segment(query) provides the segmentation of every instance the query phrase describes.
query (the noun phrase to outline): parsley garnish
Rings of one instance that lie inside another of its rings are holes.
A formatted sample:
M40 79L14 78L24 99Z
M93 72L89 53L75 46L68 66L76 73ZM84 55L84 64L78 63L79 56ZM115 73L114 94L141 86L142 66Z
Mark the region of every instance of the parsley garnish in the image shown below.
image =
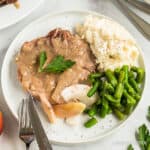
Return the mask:
M40 65L39 68L39 72L43 72L54 73L59 73L63 72L67 69L71 67L75 64L75 62L71 60L65 60L63 56L59 55L58 55L44 68L42 68L44 64L45 63L47 58L46 59L46 54L45 52L41 52L40 57L40 63L39 61Z
M134 150L133 146L130 144L127 149L128 150Z

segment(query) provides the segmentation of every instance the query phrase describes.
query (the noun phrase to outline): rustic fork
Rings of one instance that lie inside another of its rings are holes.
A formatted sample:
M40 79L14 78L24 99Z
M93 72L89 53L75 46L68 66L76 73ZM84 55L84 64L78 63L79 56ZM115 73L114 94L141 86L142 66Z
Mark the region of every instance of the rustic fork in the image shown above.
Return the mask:
M23 99L21 104L19 108L19 136L22 141L24 141L24 142L26 145L26 150L29 150L30 145L34 139L34 133L30 120L28 112L28 102L27 98L26 100Z

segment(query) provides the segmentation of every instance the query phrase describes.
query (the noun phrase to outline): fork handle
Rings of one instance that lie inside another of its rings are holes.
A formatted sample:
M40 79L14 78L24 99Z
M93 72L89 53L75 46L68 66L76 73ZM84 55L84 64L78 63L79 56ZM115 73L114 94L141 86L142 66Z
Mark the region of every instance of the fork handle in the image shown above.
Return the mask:
M30 144L28 143L26 143L26 150L29 150Z

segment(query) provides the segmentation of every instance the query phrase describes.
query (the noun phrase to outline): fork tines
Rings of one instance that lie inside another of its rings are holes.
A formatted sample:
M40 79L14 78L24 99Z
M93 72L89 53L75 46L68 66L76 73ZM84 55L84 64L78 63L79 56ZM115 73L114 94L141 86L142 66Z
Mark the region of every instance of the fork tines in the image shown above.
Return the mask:
M29 144L28 145L34 140L34 133L31 123L29 116L28 109L28 99L23 99L20 105L19 110L19 135L20 139L21 139L27 144L25 145Z

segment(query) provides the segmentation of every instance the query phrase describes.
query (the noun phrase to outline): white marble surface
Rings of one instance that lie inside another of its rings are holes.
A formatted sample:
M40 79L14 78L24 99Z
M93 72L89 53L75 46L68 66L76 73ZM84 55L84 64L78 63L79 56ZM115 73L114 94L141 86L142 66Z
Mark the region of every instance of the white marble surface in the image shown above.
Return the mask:
M41 5L39 9L35 11L28 17L22 21L4 30L0 31L0 67L1 67L4 56L10 44L16 35L27 25L33 20L38 18L43 15L49 12L53 12L67 10L84 9L89 10L93 10L101 13L113 18L126 27L133 35L141 47L145 56L145 60L147 69L147 78L150 74L150 41L146 40L131 23L112 3L116 0L45 0L45 2ZM139 149L138 145L135 139L135 131L140 124L144 123L149 124L146 119L147 106L150 105L149 93L150 87L150 81L148 78L143 98L138 108L134 114L120 130L112 135L100 141L93 143L86 144L75 146L68 147L53 145L54 150L93 150L98 150L102 149L109 150L126 150L126 148L129 143L133 143L136 150L140 150ZM4 131L0 138L0 150L25 150L24 144L19 140L18 135L18 127L17 122L13 118L6 105L2 96L1 88L0 91L0 110L2 110L4 114ZM141 13L137 10L134 10L143 17L150 22L150 16L148 16L143 13ZM31 146L31 150L39 150L35 141Z

